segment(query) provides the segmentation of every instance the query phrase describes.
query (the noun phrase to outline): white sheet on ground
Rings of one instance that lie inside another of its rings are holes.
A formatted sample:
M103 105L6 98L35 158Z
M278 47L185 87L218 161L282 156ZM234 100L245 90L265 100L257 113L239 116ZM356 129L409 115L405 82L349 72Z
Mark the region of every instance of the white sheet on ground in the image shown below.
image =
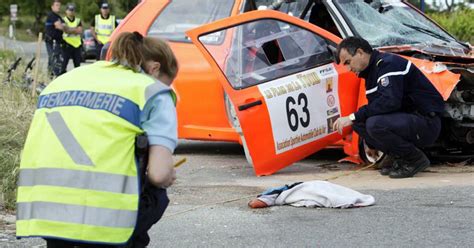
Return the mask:
M375 202L374 196L362 194L349 188L324 181L315 180L301 183L278 194L264 195L259 196L258 198L266 203L270 206L275 205L290 205L300 207L316 207L339 208L361 207L373 205Z

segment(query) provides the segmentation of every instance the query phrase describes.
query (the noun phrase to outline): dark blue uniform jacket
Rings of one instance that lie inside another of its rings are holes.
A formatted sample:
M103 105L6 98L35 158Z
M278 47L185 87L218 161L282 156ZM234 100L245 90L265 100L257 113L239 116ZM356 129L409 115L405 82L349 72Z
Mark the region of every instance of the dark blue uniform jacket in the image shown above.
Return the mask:
M368 67L363 71L358 76L365 79L366 92L368 104L361 107L355 114L356 122L363 121L372 116L395 112L399 112L427 114L434 112L438 114L442 112L444 108L444 101L439 93L428 79L423 74L418 68L409 61L399 56L392 54L379 52L375 49L371 55Z

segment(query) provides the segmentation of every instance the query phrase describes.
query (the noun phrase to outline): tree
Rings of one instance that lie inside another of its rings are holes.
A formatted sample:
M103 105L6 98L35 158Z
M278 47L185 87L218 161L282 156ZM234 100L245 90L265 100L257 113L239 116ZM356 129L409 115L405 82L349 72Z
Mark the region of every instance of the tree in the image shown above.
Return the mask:
M26 15L33 16L35 17L35 21L33 25L32 29L34 33L39 33L40 29L40 25L42 22L43 17L46 16L47 11L50 9L50 5L49 1L45 0L38 0L34 1L26 0L17 0L18 6L19 11L22 11L22 15Z

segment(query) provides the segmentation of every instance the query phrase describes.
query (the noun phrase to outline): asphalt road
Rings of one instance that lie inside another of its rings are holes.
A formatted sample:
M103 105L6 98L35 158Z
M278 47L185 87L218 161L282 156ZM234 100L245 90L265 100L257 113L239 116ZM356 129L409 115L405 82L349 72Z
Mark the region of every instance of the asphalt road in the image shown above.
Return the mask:
M350 164L339 164L335 162L344 155L339 151L326 150L297 163L271 176L256 177L251 167L247 165L242 149L239 145L227 143L193 142L181 142L176 152L176 159L186 157L189 161L178 169L178 181L169 190L170 205L162 219L151 230L152 242L150 247L387 247L474 247L474 166L442 165L435 166L413 178L396 180L380 176L376 171L372 170L338 178L332 182L352 188L375 197L376 205L364 208L344 209L314 209L285 206L254 210L247 207L248 200L265 189L297 181L320 180L353 170L358 168ZM14 241L13 236L4 235L0 242L0 247L42 247L45 243L38 239L30 239Z

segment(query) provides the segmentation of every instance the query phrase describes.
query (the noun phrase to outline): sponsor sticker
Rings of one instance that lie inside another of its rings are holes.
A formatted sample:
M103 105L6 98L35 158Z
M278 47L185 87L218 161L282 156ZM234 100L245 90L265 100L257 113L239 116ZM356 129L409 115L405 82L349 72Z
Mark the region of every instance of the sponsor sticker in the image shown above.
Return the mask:
M333 126L335 122L340 116L341 115L337 115L332 117L331 117L327 119L327 125L328 133L331 133L336 131L337 130L333 129Z
M338 108L336 107L328 110L327 111L327 115L330 116L331 116L338 113Z
M328 95L327 100L327 105L330 107L334 107L336 102L336 100L334 96L335 95Z

